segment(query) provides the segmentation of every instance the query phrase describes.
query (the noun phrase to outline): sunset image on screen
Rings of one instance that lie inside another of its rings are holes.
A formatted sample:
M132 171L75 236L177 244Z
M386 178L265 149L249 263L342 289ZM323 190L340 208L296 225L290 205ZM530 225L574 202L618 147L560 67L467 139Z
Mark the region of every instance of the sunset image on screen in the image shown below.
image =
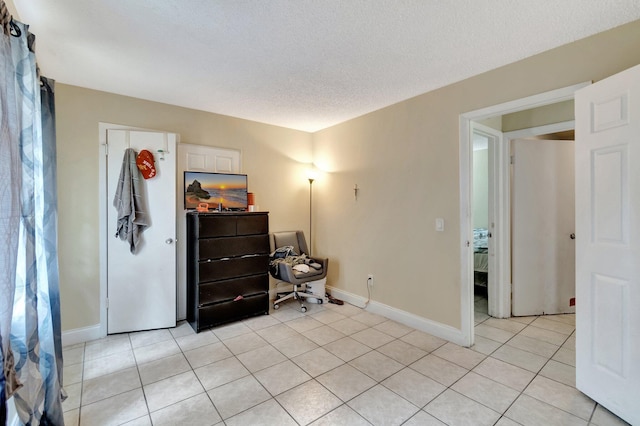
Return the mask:
M185 172L185 208L188 209L197 207L199 203L208 203L210 208L217 209L220 204L225 210L230 209L236 210L247 208L247 175L189 172Z

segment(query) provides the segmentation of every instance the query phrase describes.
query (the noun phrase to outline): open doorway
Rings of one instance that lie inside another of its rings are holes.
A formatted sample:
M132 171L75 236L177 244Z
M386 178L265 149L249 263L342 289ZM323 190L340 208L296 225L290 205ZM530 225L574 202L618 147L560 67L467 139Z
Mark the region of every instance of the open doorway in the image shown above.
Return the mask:
M503 121L509 115L572 101L575 91L589 84L584 83L463 114L460 118L461 237L462 241L461 260L461 319L463 336L468 337L469 345L473 345L473 330L475 323L475 291L474 257L473 170L473 141L474 127L478 124L489 125L502 135L505 129ZM488 230L489 266L487 281L487 314L499 318L511 317L511 227L510 160L511 156L509 138L499 137L492 154L488 152L490 161L494 162L491 168L494 175L490 180L489 189L493 191L493 199L489 203L489 226ZM569 121L573 127L573 120L563 120L556 117L555 121L547 121L561 124L523 126L519 129L535 128L539 134L556 132ZM537 112L531 116L541 115ZM490 268L493 264L493 275Z
M493 129L474 123L473 127L472 196L474 324L479 324L491 316L495 316L494 312L489 313L489 287L496 285L494 276L492 232L496 225L488 220L493 216L490 206L494 203L491 187L494 177L493 151L498 144L505 143L509 145L510 158L511 242L511 310L504 316L519 316L540 315L576 312L571 303L575 296L574 197L573 146L574 135L572 121L552 125L566 130L543 135L549 126L519 130L500 135Z
M493 165L492 156L495 146L499 143L501 136L498 131L474 122L472 132L472 178L473 182L472 191L473 256L473 283L474 305L474 325L489 318L488 289L494 286L494 265L490 263L493 246L491 242L491 231L492 227L489 219L493 212L491 208L493 196L490 183L493 179Z

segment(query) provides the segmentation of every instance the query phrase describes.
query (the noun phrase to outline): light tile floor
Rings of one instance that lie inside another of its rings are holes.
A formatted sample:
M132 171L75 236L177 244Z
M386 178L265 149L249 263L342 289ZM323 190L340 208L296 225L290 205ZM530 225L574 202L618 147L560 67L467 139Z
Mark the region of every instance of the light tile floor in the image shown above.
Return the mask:
M485 299L476 296L476 343L470 350L347 304L308 305L309 311L302 315L295 300L271 313L197 333L184 321L175 328L109 336L100 340L64 348L64 383L69 396L64 405L66 426L131 425L479 425L616 425L625 423L575 389L575 322L573 314L500 320L488 317Z

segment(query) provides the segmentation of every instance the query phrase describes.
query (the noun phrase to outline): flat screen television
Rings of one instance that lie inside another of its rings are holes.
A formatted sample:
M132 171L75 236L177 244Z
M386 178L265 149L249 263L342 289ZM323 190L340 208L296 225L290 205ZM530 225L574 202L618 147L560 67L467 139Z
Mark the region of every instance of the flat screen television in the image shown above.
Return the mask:
M195 209L199 203L208 203L210 209L217 209L220 203L224 210L243 211L247 210L247 190L248 186L247 175L243 174L234 174L202 172L184 171L184 180L185 192L184 199L185 209Z

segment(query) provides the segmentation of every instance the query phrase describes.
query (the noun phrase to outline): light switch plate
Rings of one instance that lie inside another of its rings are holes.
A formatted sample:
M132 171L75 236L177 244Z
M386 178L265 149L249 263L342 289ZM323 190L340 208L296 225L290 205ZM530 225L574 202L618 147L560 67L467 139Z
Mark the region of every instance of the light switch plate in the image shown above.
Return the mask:
M444 230L444 219L442 218L436 218L435 225L435 227L436 231L441 232L445 231Z

